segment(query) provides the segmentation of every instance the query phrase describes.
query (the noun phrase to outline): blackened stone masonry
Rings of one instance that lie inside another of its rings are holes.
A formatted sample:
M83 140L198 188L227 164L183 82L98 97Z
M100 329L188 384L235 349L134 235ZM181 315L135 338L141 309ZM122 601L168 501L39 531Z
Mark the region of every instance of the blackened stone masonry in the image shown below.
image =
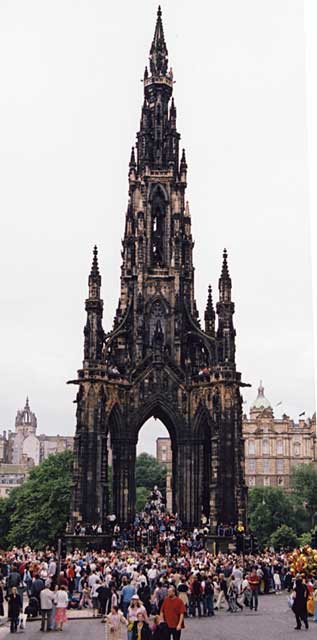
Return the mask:
M198 524L203 513L211 518L212 525L245 519L245 489L243 469L241 374L236 371L235 356L234 304L231 299L231 282L225 250L219 282L219 300L214 311L211 288L209 286L203 330L200 325L194 294L193 240L191 232L191 215L185 197L187 182L187 163L184 149L180 154L176 110L173 96L173 73L168 68L168 56L159 7L154 37L150 51L150 63L144 74L144 98L136 147L132 149L129 167L129 195L122 250L121 291L112 331L105 333L102 326L103 302L100 297L101 284L96 247L89 279L89 295L86 301L87 321L84 331L84 359L82 369L78 371L77 415L71 520L73 524L79 520L85 523L105 523L112 493L112 510L121 524L132 522L135 512L135 473L136 445L140 428L151 416L159 418L170 432L173 455L173 511L178 513L185 526ZM108 478L108 434L110 434L112 453L112 487Z

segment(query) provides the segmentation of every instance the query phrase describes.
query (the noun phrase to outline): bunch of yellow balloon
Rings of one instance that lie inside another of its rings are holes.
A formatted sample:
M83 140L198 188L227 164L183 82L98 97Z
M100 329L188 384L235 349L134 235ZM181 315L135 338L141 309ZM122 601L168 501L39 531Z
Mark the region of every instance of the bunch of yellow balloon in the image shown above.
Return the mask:
M308 545L303 546L305 547L299 549L295 549L289 556L291 572L294 576L299 573L303 575L313 575L317 573L317 549L313 549Z

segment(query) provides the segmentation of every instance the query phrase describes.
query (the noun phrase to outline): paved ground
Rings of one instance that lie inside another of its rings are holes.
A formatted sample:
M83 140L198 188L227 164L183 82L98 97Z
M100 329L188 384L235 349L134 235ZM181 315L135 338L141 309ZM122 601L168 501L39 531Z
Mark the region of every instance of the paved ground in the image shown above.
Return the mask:
M287 640L298 637L298 632L294 631L295 621L294 616L287 606L286 595L260 597L258 613L244 609L242 613L231 614L223 611L216 613L215 617L207 619L192 619L186 620L186 627L182 635L182 640L244 640L249 637L258 640ZM105 625L98 620L72 620L68 622L64 629L63 633L52 632L49 636L50 640L61 638L68 640L106 640ZM24 634L24 640L36 640L47 636L39 631L39 622L28 622ZM11 638L8 627L1 627L0 632L0 640ZM308 633L313 637L317 638L317 625L311 622ZM127 639L126 634L123 633L123 640ZM305 631L301 632L306 635Z

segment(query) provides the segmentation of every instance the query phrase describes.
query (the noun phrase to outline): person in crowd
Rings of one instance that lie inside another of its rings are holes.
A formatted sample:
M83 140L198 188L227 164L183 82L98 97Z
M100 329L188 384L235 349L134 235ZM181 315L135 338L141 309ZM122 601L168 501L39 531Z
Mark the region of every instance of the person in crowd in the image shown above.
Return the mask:
M132 640L151 640L152 636L152 633L148 623L145 621L143 613L139 612L137 615L137 620L134 622L132 632L132 637L131 635Z
M127 581L124 581L124 585L122 589L121 596L121 605L124 617L126 618L127 617L128 609L129 606L132 598L136 594L136 590L134 585Z
M91 598L91 592L87 582L85 582L82 588L82 593L81 598L79 604L79 609L81 609L86 606L92 610L93 606Z
M214 587L211 576L206 576L202 583L203 593L203 611L205 616L214 616ZM179 595L180 597L180 592Z
M50 588L50 581L51 580L47 579L44 587L40 593L41 615L41 625L40 630L43 631L47 630L51 630L51 618L53 603L55 599L55 595Z
M57 591L55 595L56 601L56 610L55 614L56 630L61 631L63 630L63 626L67 621L67 616L68 598L67 591L65 585L61 585Z
M166 622L168 634L167 635L166 640L180 640L181 634L181 630L184 624L185 606L181 598L177 597L175 587L171 586L168 590L168 594L163 602L160 613L162 622Z
M228 605L227 588L227 582L224 573L220 573L219 576L219 593L215 608L215 610L220 610L222 603L227 602Z
M187 581L186 576L182 576L178 587L178 595L180 599L182 599L183 602L185 606L185 616L187 615L188 611L189 603L189 599L188 595L189 591L189 586Z
M250 593L250 610L254 610L257 611L258 607L258 598L260 579L256 567L253 567L250 575L248 581L249 581Z
M0 617L4 617L4 584L3 579L0 579Z
M107 612L108 614L108 605L110 598L111 591L104 578L104 576L100 585L97 585L96 593L98 594L98 597L100 609L100 613L103 617Z
M107 623L106 632L109 631L109 636L106 635L106 638L110 637L113 640L123 640L122 634L123 630L122 631L123 625L129 625L121 610L119 610L118 606L115 605L111 607L111 612L107 615L106 619Z
M189 611L191 616L195 618L196 612L197 607L198 616L201 617L202 615L202 587L201 582L198 577L198 575L193 576L190 586L190 590Z
M99 612L99 596L98 589L100 586L100 581L98 578L93 584L90 591L90 595L92 603L93 615L93 617L97 617Z
M17 632L19 622L19 618L22 611L22 601L20 596L17 591L17 586L11 586L11 592L8 598L8 617L10 621L10 632L13 633Z
M307 607L308 591L307 586L303 583L301 574L297 574L295 579L294 600L292 608L296 619L296 625L295 629L300 631L302 621L307 629L309 628L307 616Z

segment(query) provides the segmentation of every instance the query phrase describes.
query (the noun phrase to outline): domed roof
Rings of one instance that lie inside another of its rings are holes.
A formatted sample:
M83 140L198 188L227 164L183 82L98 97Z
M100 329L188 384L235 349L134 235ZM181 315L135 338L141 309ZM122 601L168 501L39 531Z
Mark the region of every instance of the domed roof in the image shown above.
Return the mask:
M262 385L262 381L260 381L260 385L258 389L258 394L256 399L254 403L252 404L251 409L265 409L272 408L270 403L266 397L264 395L264 388Z

